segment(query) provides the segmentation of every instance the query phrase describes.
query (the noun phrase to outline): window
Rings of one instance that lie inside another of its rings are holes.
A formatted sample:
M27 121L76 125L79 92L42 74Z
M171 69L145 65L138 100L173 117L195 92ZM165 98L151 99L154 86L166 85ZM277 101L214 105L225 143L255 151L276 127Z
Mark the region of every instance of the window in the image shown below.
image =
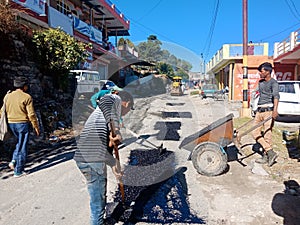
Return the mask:
M58 0L56 1L57 5L56 9L60 12L66 15L68 15L72 14L70 8L66 3L64 0Z
M100 81L100 75L94 75L94 80L96 81Z
M288 83L286 84L280 84L279 87L279 92L290 93L295 93L295 91L294 84L292 83Z
M82 80L87 80L87 75L88 74L84 73L82 75Z

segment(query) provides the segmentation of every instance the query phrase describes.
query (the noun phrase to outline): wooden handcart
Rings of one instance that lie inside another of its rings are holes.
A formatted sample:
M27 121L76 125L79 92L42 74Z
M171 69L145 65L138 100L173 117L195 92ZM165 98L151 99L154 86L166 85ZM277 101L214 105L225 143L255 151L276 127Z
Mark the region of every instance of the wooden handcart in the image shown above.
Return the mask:
M208 176L214 176L219 175L224 172L227 167L228 158L226 151L226 147L231 144L234 144L236 148L240 151L242 146L241 141L241 137L249 133L253 130L260 126L271 118L271 117L254 126L247 130L242 133L240 131L241 129L252 122L253 122L253 119L244 124L240 127L234 130L233 123L234 114L230 114L214 122L206 127L195 133L185 138L181 143L179 147L190 151L191 153L190 159L192 160L194 166L198 173Z

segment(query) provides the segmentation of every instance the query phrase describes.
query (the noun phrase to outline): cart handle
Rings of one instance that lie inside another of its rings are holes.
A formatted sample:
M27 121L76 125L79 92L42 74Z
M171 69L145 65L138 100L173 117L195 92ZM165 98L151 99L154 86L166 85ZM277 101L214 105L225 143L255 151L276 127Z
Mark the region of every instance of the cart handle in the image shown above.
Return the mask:
M245 131L241 134L239 136L238 131L236 134L239 141L241 137L247 134L252 131L258 127L259 127L271 119L272 119L272 116L271 116L266 119L262 121L256 125ZM247 125L249 122L248 120ZM252 121L254 120L249 120Z

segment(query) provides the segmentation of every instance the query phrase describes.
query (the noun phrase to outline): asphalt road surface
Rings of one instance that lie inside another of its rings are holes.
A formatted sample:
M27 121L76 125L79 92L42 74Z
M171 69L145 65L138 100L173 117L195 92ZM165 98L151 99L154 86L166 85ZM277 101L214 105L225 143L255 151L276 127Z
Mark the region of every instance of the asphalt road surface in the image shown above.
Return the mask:
M228 163L229 167L225 173L219 176L209 177L198 174L189 158L190 152L177 148L184 138L207 126L211 123L231 113L237 118L240 103L226 104L222 101L202 100L197 96L171 96L166 94L147 98L137 98L134 110L124 118L126 128L122 129L125 147L120 150L121 163L124 170L125 198L131 204L125 215L118 216L116 224L217 224L231 225L284 224L299 224L299 201L287 199L295 196L282 197L285 187L283 183L277 181L253 161L260 156L255 154L243 160L243 164L231 158ZM71 141L56 146L54 150L41 161L28 164L27 170L32 173L17 179L12 177L12 172L2 172L0 182L0 224L45 225L52 224L71 225L82 225L89 224L89 199L84 179L72 159L75 143ZM117 183L108 168L108 204L121 201ZM157 148L162 144L166 151L161 154L161 149ZM138 139L132 135L132 131L142 137ZM281 213L288 208L290 213ZM296 175L290 179L297 179Z

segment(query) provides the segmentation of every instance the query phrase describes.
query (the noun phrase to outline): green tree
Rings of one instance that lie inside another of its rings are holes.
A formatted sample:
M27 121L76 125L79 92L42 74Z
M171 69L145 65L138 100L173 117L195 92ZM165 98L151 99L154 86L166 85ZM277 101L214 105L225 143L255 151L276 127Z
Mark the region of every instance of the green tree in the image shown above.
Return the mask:
M162 42L158 40L156 36L155 35L151 35L147 38L147 42L142 42L137 46L140 59L154 63L162 62L166 64L169 66L173 67L172 69L173 73L180 68L184 71L189 71L192 67L192 65L188 62L184 60L178 58L167 50L163 49L161 49ZM165 67L166 66L162 64L159 66L163 66Z
M126 39L125 41L128 45L130 47L136 49L136 47L130 39Z
M174 76L174 72L173 67L169 64L163 62L159 62L157 65L157 69L159 70L159 73L168 75L169 77Z
M186 71L190 71L192 69L192 65L188 62L184 60L178 59L177 63L177 67L181 68Z
M176 74L175 72L176 76L179 76L183 78L184 79L189 79L189 76L187 72L181 68L179 68L178 70L177 68Z
M161 61L162 56L162 52L161 47L162 43L157 39L155 35L150 35L147 40L147 42L142 42L137 46L139 54L139 57L143 60L148 61L154 63Z
M122 46L125 45L125 41L124 38L120 38L118 41L118 46Z
M167 50L162 50L162 59L161 60L166 63L166 61L167 63L170 56L170 52Z
M87 44L80 42L74 38L67 34L59 28L55 29L49 28L51 29L44 30L34 31L33 37L33 41L36 47L36 51L37 61L41 72L46 75L52 76L56 86L63 89L66 87L66 83L68 71L74 68L81 62L87 59L89 53L85 50L90 46Z

